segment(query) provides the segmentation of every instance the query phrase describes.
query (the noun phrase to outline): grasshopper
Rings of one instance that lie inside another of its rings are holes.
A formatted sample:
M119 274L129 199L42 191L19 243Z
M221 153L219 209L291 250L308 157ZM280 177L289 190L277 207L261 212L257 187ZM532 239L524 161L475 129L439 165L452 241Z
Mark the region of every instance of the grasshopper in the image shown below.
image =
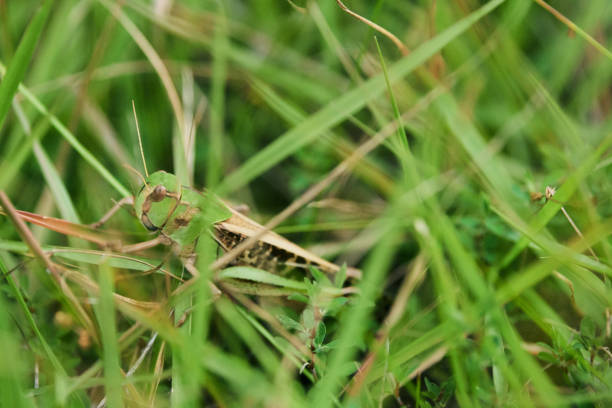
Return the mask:
M134 104L132 104L136 121L139 145L145 173L145 177L133 169L142 178L143 184L135 197L126 197L118 202L97 222L89 226L97 229L106 222L124 205L132 205L138 218L145 228L152 232L157 232L158 236L152 240L128 246L119 245L118 249L122 252L134 252L162 244L170 245L184 262L185 268L193 275L199 275L194 265L196 245L202 234L209 233L212 225L212 237L225 252L229 252L251 237L258 236L257 241L243 250L231 261L231 265L246 265L274 273L278 273L291 267L305 268L313 266L325 273L331 274L340 271L340 267L302 248L274 232L266 231L264 227L239 212L215 195L205 190L201 192L181 184L176 176L162 170L149 174L147 168ZM93 234L65 221L43 217L30 213L18 211L26 220L60 232L68 230L74 231L79 230L80 237L105 246L118 247L114 245L105 243ZM361 278L361 271L354 268L346 268L346 277Z
M194 252L198 239L212 227L212 237L225 252L230 251L246 239L262 231L264 227L237 211L215 195L205 190L201 192L181 184L176 176L164 171L157 171L143 178L143 184L136 197L121 200L98 222L91 225L97 228L105 222L122 206L128 204L133 205L136 215L145 228L152 232L158 232L158 237L146 242L125 248L123 252L138 250L159 244L171 245L182 259L186 260L185 266L193 274L197 274L193 266ZM274 232L266 231L251 248L243 251L233 260L231 264L250 266L277 274L290 267L303 267L313 266L328 274L339 271L340 267L302 248ZM347 268L347 277L360 278L360 271L353 268Z
M89 226L97 229L111 218L124 205L132 205L136 215L146 229L158 234L156 238L132 245L124 245L116 239L100 236L82 225L75 224L62 220L17 210L18 215L24 220L62 233L66 233L124 253L140 251L161 244L169 245L182 260L185 267L192 275L197 276L198 272L194 265L196 244L202 235L210 233L212 237L225 252L229 252L247 239L256 235L261 235L253 246L242 251L232 260L231 265L249 266L272 273L278 274L292 267L305 268L312 266L329 275L339 271L340 267L308 251L270 230L263 233L264 227L238 211L214 194L205 190L201 192L181 184L176 176L164 171L157 171L149 175L144 167L146 177L142 177L143 185L134 197L128 197L119 201L97 222ZM228 282L232 290L245 293L279 295L284 293L244 282ZM354 268L346 268L346 277L361 278L361 271ZM212 289L218 294L218 289Z
M124 245L116 239L98 235L82 225L75 224L62 220L21 211L16 211L23 220L63 233L67 233L123 253L140 251L160 244L169 245L182 260L185 267L192 275L199 275L194 265L196 244L203 234L209 234L225 252L229 252L245 240L258 234L262 235L252 247L241 252L230 264L248 266L278 274L293 267L302 268L313 266L325 273L332 274L340 270L340 267L312 253L271 231L260 234L264 227L238 211L214 194L205 190L199 191L181 184L175 175L161 170L142 177L143 184L135 197L128 197L119 201L97 222L89 226L97 229L105 223L122 207L128 205L133 206L136 216L147 230L157 233L157 237L147 241L131 245ZM259 290L256 285L235 282L228 286L235 291L254 294L263 293L275 295L283 294L283 291ZM362 272L354 268L346 268L346 276L359 279ZM218 294L218 289L212 289Z

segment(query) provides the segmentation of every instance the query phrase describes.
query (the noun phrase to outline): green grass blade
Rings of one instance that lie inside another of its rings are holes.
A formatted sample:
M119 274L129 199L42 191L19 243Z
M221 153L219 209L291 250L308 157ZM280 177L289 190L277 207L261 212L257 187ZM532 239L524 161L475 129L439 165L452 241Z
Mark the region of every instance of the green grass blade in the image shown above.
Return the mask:
M229 43L227 36L227 18L225 14L225 6L222 2L218 2L218 16L215 28L212 46L213 59L212 68L212 79L210 101L209 137L209 151L206 176L206 186L209 188L215 188L220 181L221 175L223 170L222 166L225 112L225 92L227 76L227 54Z
M275 111L286 121L291 125L295 126L306 119L306 113L281 96L265 83L253 77L251 80L255 91L265 100L269 107ZM389 195L393 189L393 181L380 169L380 165L372 161L370 157L365 157L355 165L353 172L371 185L385 195ZM324 136L323 140L331 145L338 156L344 158L348 156L355 148L352 143L342 138L338 135L332 132L324 132Z
M392 372L397 370L425 352L445 343L451 344L466 333L466 327L461 327L457 321L447 321L433 327L432 329L422 334L414 340L409 342L393 353L393 357L390 361L388 370ZM380 361L373 368L368 378L369 383L379 380L384 374L384 362Z
M278 357L273 353L257 332L244 318L237 310L237 306L233 304L227 299L221 299L214 305L221 315L234 330L245 344L253 353L257 360L269 375L274 375L280 369Z
M562 22L568 26L568 27L589 43L603 55L612 61L612 52L590 35L583 30L578 26L564 16L560 14L542 0L535 0L539 5L546 9L558 18Z
M600 158L612 144L612 133L603 139L599 146L583 160L581 165L573 172L569 176L561 187L555 194L555 201L549 201L530 223L533 230L537 231L544 227L561 208L561 204L569 199L574 193L584 179L589 175L593 168L597 165ZM513 247L501 261L498 267L500 270L511 263L516 257L529 243L529 238L523 238L513 246Z
M284 344L278 341L278 338L274 337L272 333L252 316L242 308L237 308L238 312L271 344L287 358L293 362L296 367L300 367L305 363L297 358L296 355L295 349L288 344ZM302 374L308 378L312 382L314 382L314 378L309 371L303 371Z
M83 146L72 132L54 115L48 110L40 100L23 85L19 84L19 92L24 95L41 114L47 117L51 124L78 153L112 186L116 189L116 191L124 197L128 197L132 195L106 168L88 149ZM2 63L0 63L0 74L4 73L6 69Z
M375 36L375 41L382 69L383 76L393 110L394 116L399 125L394 137L389 138L393 146L392 150L397 157L401 164L406 182L408 187L416 186L419 182L420 178L415 160L409 146L408 141L400 111L390 82L389 75L383 55L380 46Z
M63 183L60 176L42 146L38 141L34 141L33 150L36 157L41 168L42 173L53 195L61 215L63 219L75 223L81 223L80 217L78 215L66 188Z
M24 129L26 134L23 141L5 154L5 159L0 164L0 189L5 189L14 188L18 173L30 155L34 142L41 139L48 131L49 123L44 117L29 133L27 129Z
M492 191L497 193L502 200L516 204L511 190L512 180L509 175L506 168L501 165L490 153L483 137L469 120L461 112L457 103L452 96L448 94L443 94L433 103L441 114L452 133L466 151L470 159L479 170L480 177L487 183L487 187Z
M302 282L296 281L279 276L269 272L254 268L245 266L238 266L236 267L231 267L224 270L219 273L219 278L230 278L246 280L288 288L299 290L306 290L306 285Z
M36 13L28 27L18 47L16 52L7 69L0 84L0 129L1 129L15 94L20 83L24 78L36 46L50 12L54 0L46 0L42 6Z
M62 365L40 331L20 290L15 283L13 276L7 274L9 272L3 262L2 258L0 256L0 271L5 277L10 289L15 297L34 333L40 342L42 347L53 367L61 374L65 376L66 372Z
M384 222L380 226L385 239L380 241L369 257L364 268L363 278L359 285L360 294L352 308L342 322L338 332L336 346L329 358L326 373L316 385L311 396L311 406L322 407L331 406L335 395L346 375L345 367L357 350L358 343L367 329L362 323L369 318L371 311L371 305L376 303L376 300L380 293L380 287L400 240L402 230L401 225L393 221L399 210L397 207L394 211L390 211L389 217L383 218Z
M43 175L55 200L63 219L76 223L81 223L80 219L77 214L71 199L57 171L42 146L38 141L38 137L31 134L30 126L25 114L21 108L21 105L16 103L15 108L23 128L28 137L28 141L32 141L32 149L37 159ZM43 119L43 123L37 127L40 132L46 132L48 125L47 121ZM0 188L5 185L6 175L3 180L0 180ZM29 145L27 150L29 153Z
M117 341L115 311L113 296L113 270L106 264L101 264L99 270L99 285L100 289L99 298L99 303L96 308L100 329L103 353L105 384L107 406L111 408L118 408L123 406L122 389L122 378L120 362L120 355Z
M607 319L611 306L612 251L611 60L581 37L584 32L609 49L603 35L612 22L610 0L596 0L558 9L582 32L569 30L533 1L410 2L377 0L346 5L357 14L398 35L413 54L403 54L364 21L348 14L334 2L195 2L112 1L55 0L27 63L15 72L15 49L25 50L38 7L50 0L0 1L0 41L0 59L10 65L8 78L21 71L0 131L0 184L19 208L72 220L97 218L110 207L109 201L136 191L143 179L123 169L125 163L142 170L130 100L135 100L148 168L170 170L187 186L222 194L226 203L259 222L270 218L312 184L350 168L276 232L314 253L363 270L363 281L336 279L332 288L322 274L298 268L278 274L239 266L249 256L268 256L290 261L293 255L263 248L236 258L228 270L211 271L211 263L243 238L201 226L196 246L159 245L131 255L120 250L159 235L145 229L126 207L98 231L68 225L63 233L31 226L37 243L59 268L50 272L31 255L38 247L21 226L17 229L0 213L0 257L13 270L0 281L0 340L8 353L20 353L20 362L0 361L0 405L95 406L101 403L147 406L314 406L320 401L329 406L537 406L610 405ZM112 268L115 280L100 291L99 271ZM553 200L534 200L547 186L559 188ZM369 148L366 157L351 163L358 150ZM106 249L93 250L77 234ZM201 203L206 219L211 203ZM215 205L220 219L230 215ZM183 228L181 221L162 229Z
M34 407L32 401L27 399L23 387L25 380L24 360L13 357L22 355L16 333L19 330L10 323L14 320L8 312L8 308L5 299L5 294L0 294L0 348L4 357L0 369L0 406L13 407L19 408L24 407ZM8 271L0 257L0 273L4 276Z
M232 191L244 185L302 147L312 142L322 133L330 129L364 106L368 102L381 95L385 89L385 79L383 74L379 74L332 101L297 126L291 129L247 161L237 170L226 177L218 190L224 193ZM404 77L494 9L506 0L492 0L482 7L448 28L418 48L412 53L392 65L388 71L389 82L393 84Z

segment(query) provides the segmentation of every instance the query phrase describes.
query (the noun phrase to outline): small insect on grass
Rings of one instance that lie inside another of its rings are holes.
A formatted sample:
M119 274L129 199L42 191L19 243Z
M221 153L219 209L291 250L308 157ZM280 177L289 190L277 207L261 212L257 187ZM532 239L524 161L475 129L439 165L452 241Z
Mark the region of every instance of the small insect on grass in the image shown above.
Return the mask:
M582 233L569 214L562 203L558 201L553 198L556 192L556 188L550 186L546 186L544 193L538 192L530 192L530 197L533 202L538 202L544 199L547 201L553 201L561 205L560 208L566 218L578 236L582 239L585 239ZM599 259L591 247L589 245L588 250L595 260L599 261Z

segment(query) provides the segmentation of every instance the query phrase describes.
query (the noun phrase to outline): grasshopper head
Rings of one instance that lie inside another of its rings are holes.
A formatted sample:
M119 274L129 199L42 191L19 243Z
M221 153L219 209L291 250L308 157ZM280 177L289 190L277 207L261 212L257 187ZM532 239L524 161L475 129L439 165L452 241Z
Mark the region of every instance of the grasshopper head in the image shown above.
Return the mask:
M145 183L136 197L135 202L135 208L138 217L146 228L151 231L155 231L161 229L165 224L177 207L181 196L181 186L175 175L162 171L157 171L146 178Z

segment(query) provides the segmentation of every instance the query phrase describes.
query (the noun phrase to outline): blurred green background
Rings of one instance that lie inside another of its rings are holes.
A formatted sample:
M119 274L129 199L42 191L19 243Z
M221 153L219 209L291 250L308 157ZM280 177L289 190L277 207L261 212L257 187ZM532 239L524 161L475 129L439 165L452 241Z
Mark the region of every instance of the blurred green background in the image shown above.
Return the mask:
M136 109L148 169L175 172L187 186L212 189L234 204L248 204L250 217L264 224L368 142L387 137L275 230L321 256L363 269L359 295L345 295L331 306L317 296L326 279L312 275L305 298L235 298L230 292L212 305L193 294L169 298L166 277L126 260L100 266L98 247L40 227L31 227L37 241L77 274L67 278L76 300L45 275L7 217L0 218L0 258L2 262L0 342L24 359L0 362L0 406L399 406L606 406L612 402L610 361L611 285L612 65L612 4L608 0L548 1L557 11L546 10L539 0L347 1L345 5L364 19L352 17L334 1L140 1L0 0L0 187L19 209L86 224L96 221L121 197L138 192L141 181L126 165L143 173L132 103ZM104 228L131 243L151 238L130 211L122 211ZM181 264L160 247L137 258L182 276ZM129 310L112 301L111 290L137 301L159 302L167 314ZM169 312L187 309L187 324L176 330ZM377 24L397 37L398 44L363 18ZM554 197L543 197L547 186L557 188ZM100 292L83 283L86 278L100 285Z

